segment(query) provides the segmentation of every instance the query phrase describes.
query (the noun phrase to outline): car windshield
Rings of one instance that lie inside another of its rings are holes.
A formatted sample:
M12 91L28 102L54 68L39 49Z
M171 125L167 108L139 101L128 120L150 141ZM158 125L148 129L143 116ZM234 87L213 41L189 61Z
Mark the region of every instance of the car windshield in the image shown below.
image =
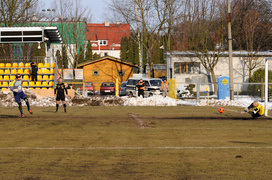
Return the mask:
M161 86L162 81L160 80L150 80L151 87L152 86Z
M122 82L121 87L126 87L127 83L123 83Z
M114 83L103 83L102 86L105 87L113 87L114 85Z
M92 83L90 81L89 83L85 83L85 86L88 87L92 87Z

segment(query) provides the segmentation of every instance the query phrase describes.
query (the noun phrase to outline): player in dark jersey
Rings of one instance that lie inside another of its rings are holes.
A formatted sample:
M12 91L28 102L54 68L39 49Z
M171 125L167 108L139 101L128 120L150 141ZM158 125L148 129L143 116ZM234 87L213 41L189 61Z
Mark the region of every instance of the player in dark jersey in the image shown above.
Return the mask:
M68 97L68 92L65 84L63 82L61 77L60 79L59 77L58 82L55 86L54 90L54 94L56 98L56 112L58 112L58 109L60 100L62 101L64 109L64 112L66 112L65 96L65 92L66 93L66 97Z

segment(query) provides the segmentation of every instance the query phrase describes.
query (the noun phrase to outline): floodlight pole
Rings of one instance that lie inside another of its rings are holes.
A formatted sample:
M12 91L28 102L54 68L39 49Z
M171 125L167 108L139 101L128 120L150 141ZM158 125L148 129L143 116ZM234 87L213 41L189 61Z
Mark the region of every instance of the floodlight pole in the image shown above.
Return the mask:
M268 58L266 58L265 61L265 116L269 115L268 114L268 78L269 80L268 75L268 60L272 60L272 57Z

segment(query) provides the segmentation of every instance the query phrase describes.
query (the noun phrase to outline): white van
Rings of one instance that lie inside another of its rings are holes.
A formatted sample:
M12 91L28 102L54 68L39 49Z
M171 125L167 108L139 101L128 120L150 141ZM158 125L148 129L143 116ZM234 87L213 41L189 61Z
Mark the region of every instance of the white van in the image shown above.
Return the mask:
M155 95L160 95L162 94L161 89L162 80L158 78L130 78L129 80L128 78L126 89L126 95L130 97L137 96L138 96L138 94L137 85L140 80L140 79L144 79L143 80L145 84L145 93L144 91L145 97L149 97Z

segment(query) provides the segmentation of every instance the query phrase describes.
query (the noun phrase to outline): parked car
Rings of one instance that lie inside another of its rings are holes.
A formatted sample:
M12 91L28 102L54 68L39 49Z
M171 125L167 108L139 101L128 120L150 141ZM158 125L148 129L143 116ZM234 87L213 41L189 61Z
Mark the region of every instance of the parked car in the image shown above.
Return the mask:
M145 97L147 97L155 95L160 95L162 94L161 89L162 80L158 78L142 78L145 83ZM138 83L141 78L131 78L127 80L126 95L130 97L137 96L138 96L138 92L137 87L136 87Z
M119 96L125 96L126 94L126 89L127 81L123 81L121 84L120 88L119 89Z
M85 92L86 90L88 95L89 94L94 95L95 93L94 86L92 82L86 82L85 85ZM83 84L80 89L82 92L83 90Z
M100 87L100 94L102 95L109 94L113 94L114 96L115 92L115 83L111 82L103 82Z

